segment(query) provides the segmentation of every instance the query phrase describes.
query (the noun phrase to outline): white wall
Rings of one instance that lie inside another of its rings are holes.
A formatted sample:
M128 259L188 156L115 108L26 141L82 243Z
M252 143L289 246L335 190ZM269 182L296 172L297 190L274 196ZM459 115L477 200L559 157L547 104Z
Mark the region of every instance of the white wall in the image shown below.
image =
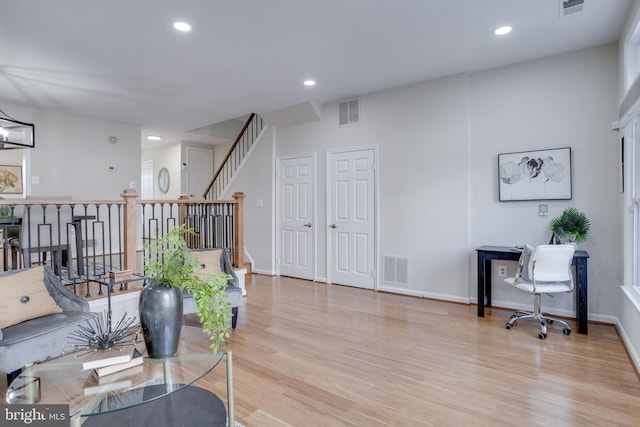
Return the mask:
M473 74L470 78L470 146L471 170L470 193L471 249L484 244L514 245L547 243L550 239L549 222L569 205L584 211L593 224L587 241L578 246L590 253L588 275L589 288L588 297L590 319L614 322L617 304L617 288L621 281L621 244L619 238L618 198L619 194L619 133L610 129L617 116L618 80L617 43ZM501 153L571 146L573 167L573 199L563 201L498 202L497 154ZM519 303L529 306L532 298L504 285L494 273L493 304L507 306ZM556 312L570 315L574 314L573 295L562 295L544 299L545 309L557 307ZM476 296L475 274L476 264L475 254L471 253L470 295ZM538 206L541 202L549 206L549 217L538 217ZM515 263L510 263L511 273L515 272Z
M233 142L222 144L216 144L213 146L214 154L214 173L220 165L222 161L225 157Z
M139 185L140 179L140 148L141 128L127 124L105 121L10 105L2 105L3 110L18 120L35 123L35 149L29 149L31 169L27 178L30 182L33 175L39 177L39 184L32 184L30 194L43 195L70 195L75 199L120 199L120 194L132 181ZM115 144L109 143L109 136L115 136L119 141ZM117 172L107 172L107 166L116 166ZM0 165L4 154L0 150Z
M323 105L322 119L318 122L277 130L277 157L316 152L316 200L317 280L327 280L326 242L326 151L332 149L359 146L378 146L380 157L378 168L379 184L379 239L380 253L409 257L410 287L389 288L398 292L463 301L467 301L467 222L468 201L466 196L468 177L467 152L467 77L462 75L377 93L361 97L361 120L359 124L345 127L337 127L337 104Z
M170 143L151 148L144 149L142 152L142 160L151 160L153 163L153 199L178 199L181 193L182 174L181 167L181 143ZM167 193L163 193L159 190L158 183L158 174L161 168L167 168L170 176L169 185L169 189Z
M584 211L593 223L591 236L581 247L590 252L589 271L589 313L591 319L611 321L615 319L621 275L618 208L618 133L611 130L611 122L616 119L618 84L617 46L604 46L472 74L455 76L361 96L361 124L337 128L336 103L324 105L320 121L276 130L276 157L316 152L317 156L317 280L326 277L325 237L326 151L335 148L378 145L379 149L380 253L409 257L409 288L387 288L397 292L460 301L476 301L476 247L486 244L546 243L550 238L549 221L567 206L574 206ZM574 197L569 201L545 201L551 211L546 219L537 216L537 202L498 202L497 157L498 153L568 146L573 149ZM260 231L263 238L248 249L253 253L259 250L264 262L258 262L255 269L269 271L275 260L275 241L266 241L272 226L257 212L247 212L247 235ZM248 206L257 199L274 197L273 188L262 184L274 180L272 158L254 159L254 163L272 162L261 171L244 168L241 174L251 173L236 190L248 192ZM532 305L531 297L513 292L497 278L493 286L495 299L508 306ZM574 315L574 297L567 295L544 301L550 312Z
M274 229L272 225L275 221L274 217L275 169L274 152L275 154L274 144L275 134L273 128L267 128L264 134L254 146L250 155L223 195L223 199L230 200L234 192L245 192L245 247L251 258L246 261L253 261L253 271L262 274L275 274L275 268L273 247L275 243ZM258 200L262 200L262 206L258 206Z
M187 148L191 148L213 151L213 169L215 173L216 162L222 161L217 156L222 156L216 146L187 141L173 143L157 145L157 147L145 148L142 152L142 160L152 160L154 172L154 189L153 198L158 199L176 199L183 195L188 193L187 188L187 168L183 168L182 164L187 162ZM168 168L170 175L170 190L165 194L161 193L158 188L157 179L159 170L164 167Z

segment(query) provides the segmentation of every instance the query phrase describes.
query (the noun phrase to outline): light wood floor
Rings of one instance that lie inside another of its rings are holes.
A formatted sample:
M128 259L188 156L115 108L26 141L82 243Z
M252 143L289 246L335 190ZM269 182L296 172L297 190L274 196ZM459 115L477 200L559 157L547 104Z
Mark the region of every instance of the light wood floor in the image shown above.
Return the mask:
M228 341L227 348L233 351L236 418L247 426L404 426L457 425L640 426L640 382L613 325L589 324L589 335L574 333L565 337L560 330L551 328L547 340L538 340L535 322L522 322L510 331L503 327L511 312L497 309L483 319L476 316L476 307L283 278L254 275L247 282L248 295L240 312L238 326ZM224 370L215 371L199 384L225 397Z
M551 326L547 340L537 339L537 326L532 322L522 322L510 331L503 328L511 311L495 309L483 319L476 316L477 306L442 302L285 278L253 275L246 282L248 294L240 311L238 325L227 342L227 349L232 350L236 419L248 427L333 426L640 426L640 382L613 325L589 324L589 335L574 333L567 337ZM226 402L225 370L222 365L196 384L213 391ZM190 315L188 324L197 324L197 317ZM0 384L0 392L5 393L6 384Z

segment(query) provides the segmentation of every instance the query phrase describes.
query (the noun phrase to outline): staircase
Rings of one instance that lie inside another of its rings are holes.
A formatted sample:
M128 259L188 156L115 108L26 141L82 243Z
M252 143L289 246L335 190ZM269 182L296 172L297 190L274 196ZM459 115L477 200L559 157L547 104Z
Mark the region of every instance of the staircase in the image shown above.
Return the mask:
M204 199L209 200L217 200L224 196L225 192L251 151L255 143L261 135L264 128L264 123L262 118L254 113L252 113L247 120L218 168L203 194ZM244 267L247 275L251 275L251 263L245 262L237 266L241 271L236 271L240 280L240 273L243 276L241 281L244 285L244 273L242 270ZM245 254L241 254L242 260Z
M217 200L221 198L239 170L250 152L255 143L261 134L264 127L264 123L262 118L254 113L252 113L247 120L214 175L205 190L202 196L207 200Z

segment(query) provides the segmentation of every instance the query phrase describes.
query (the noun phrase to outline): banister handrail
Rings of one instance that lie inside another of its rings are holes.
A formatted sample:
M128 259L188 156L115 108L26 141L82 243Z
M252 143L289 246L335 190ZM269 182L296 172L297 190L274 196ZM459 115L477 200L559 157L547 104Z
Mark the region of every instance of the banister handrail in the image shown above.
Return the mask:
M18 256L24 261L19 263L28 266L35 263L53 262L60 272L64 266L67 280L75 284L114 269L142 271L139 258L142 245L146 239L156 239L176 224L183 223L195 228L198 238L192 242L195 248L227 247L237 268L243 265L244 247L243 193L234 193L231 200L194 200L184 196L179 199L140 200L135 189L124 189L119 200L102 200L6 199L0 200L0 208L4 211L1 218L5 227L19 227L18 241L12 243L10 250L7 228L3 229L4 253L0 252L5 269L8 265L8 255L11 250L13 268L19 268ZM96 265L100 263L100 273L89 272L88 268L90 259ZM57 236L57 240L44 240L48 235ZM41 220L33 220L35 213L41 213ZM49 207L56 208L53 212L48 212ZM74 265L78 268L72 272Z
M256 115L255 113L251 113L235 140L231 146L222 162L220 164L209 183L203 192L202 197L206 198L206 196L211 189L214 183L223 170L227 162L252 121Z

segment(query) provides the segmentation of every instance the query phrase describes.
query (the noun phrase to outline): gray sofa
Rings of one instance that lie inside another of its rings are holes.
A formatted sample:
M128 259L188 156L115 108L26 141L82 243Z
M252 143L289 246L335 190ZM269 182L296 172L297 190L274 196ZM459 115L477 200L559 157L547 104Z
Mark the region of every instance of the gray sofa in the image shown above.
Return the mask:
M227 296L227 301L230 303L232 311L232 328L235 329L237 324L238 310L242 300L242 291L239 286L238 279L231 263L227 249L207 249L203 250L192 250L192 254L202 262L202 270L204 274L208 274L207 270L213 266L213 275L218 271L228 273L231 277L227 284L226 292ZM186 291L183 294L183 315L198 313L193 295ZM215 259L215 266L205 265L206 263L214 261L207 259L207 254L217 254L218 250L220 252L219 259Z
M9 374L22 368L27 364L43 361L61 354L67 333L77 328L77 324L82 322L89 315L89 306L86 301L66 289L49 266L44 266L44 283L49 293L62 312L47 315L23 321L17 324L3 328L0 332L0 371ZM0 273L0 277L12 275L24 270L16 270ZM0 299L3 291L0 286Z

